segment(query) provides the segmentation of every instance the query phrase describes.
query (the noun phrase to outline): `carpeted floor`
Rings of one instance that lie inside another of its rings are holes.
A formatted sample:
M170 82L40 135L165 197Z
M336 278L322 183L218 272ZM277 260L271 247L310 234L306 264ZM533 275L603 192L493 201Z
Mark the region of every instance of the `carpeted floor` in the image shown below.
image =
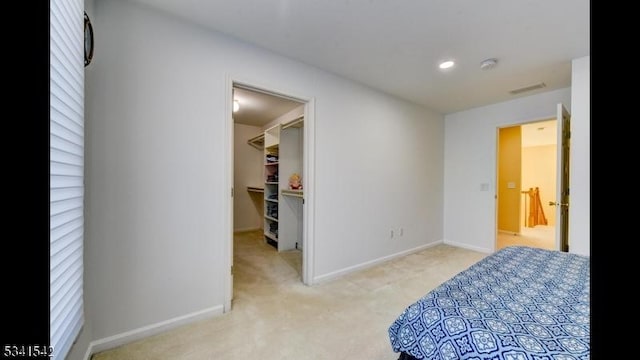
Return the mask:
M486 256L481 253L445 245L440 245L370 268L310 287L300 283L300 253L279 253L271 246L263 242L260 232L238 234L234 241L234 297L232 311L217 317L191 324L101 353L94 355L93 360L179 359L270 360L338 360L342 359L395 360L399 356L391 350L387 329L404 308L444 281Z
M501 232L497 234L496 250L509 246L529 246L552 250L556 249L555 238L555 226L538 225L532 228L522 226L520 234L512 234Z

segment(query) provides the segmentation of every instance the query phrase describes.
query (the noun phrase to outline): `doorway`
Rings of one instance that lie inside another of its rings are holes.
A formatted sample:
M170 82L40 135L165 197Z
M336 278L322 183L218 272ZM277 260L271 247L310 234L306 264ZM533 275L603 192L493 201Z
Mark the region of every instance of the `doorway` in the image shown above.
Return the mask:
M228 159L230 196L227 212L228 239L227 246L230 272L225 281L225 312L230 311L232 306L234 279L234 239L254 238L254 244L263 245L286 261L298 271L299 277L304 284L311 285L312 234L313 220L309 205L313 203L313 142L307 139L313 139L314 99L290 95L237 82L229 78L227 115ZM300 190L293 199L284 199L289 174L282 174L282 178L278 179L278 171L293 172L291 156L292 151L297 158L295 172L301 176L304 187L304 198ZM287 241L292 241L292 248L284 248L284 236L278 234L294 228L294 234L287 237ZM285 210L289 210L295 204L294 220L284 220ZM287 161L278 161L279 146L288 153ZM278 138L282 132L282 141L272 144L274 133ZM286 225L285 231L279 231L278 225Z
M568 223L569 115L562 105L558 104L556 117L538 120L527 123L508 126L497 129L496 173L496 229L495 250L514 245L528 246L556 250L568 251Z

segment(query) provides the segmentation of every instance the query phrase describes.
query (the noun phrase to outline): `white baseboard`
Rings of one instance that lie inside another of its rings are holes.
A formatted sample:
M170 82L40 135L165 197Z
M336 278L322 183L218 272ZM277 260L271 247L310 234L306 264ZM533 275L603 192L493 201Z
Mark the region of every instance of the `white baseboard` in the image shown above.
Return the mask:
M221 315L223 314L223 305L218 305L213 307L189 314L177 317L164 321L146 326L109 337L93 341L90 343L84 359L89 360L93 354L118 347L119 346L151 336L191 323Z
M375 266L376 265L389 261L393 259L411 254L434 246L443 243L442 241L437 241L432 243L423 245L410 249L369 261L326 274L314 277L313 282L314 285L323 282L340 277L341 276Z
M449 241L448 240L444 240L444 244L445 244L461 248L467 249L484 253L489 254L493 253L494 251L493 249L474 246L471 246L467 244Z

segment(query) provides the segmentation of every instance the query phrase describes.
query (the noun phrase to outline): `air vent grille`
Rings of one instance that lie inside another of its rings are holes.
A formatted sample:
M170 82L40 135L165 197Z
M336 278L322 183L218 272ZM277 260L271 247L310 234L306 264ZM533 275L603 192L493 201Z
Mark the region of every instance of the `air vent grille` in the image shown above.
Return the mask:
M546 87L546 84L542 82L534 85L533 85L516 89L509 91L509 93L514 95L542 88Z

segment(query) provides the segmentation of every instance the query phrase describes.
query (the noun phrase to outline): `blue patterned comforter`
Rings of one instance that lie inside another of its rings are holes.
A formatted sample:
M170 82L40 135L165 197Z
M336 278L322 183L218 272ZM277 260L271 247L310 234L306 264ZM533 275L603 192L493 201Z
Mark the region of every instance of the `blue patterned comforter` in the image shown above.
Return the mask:
M453 359L558 360L590 359L590 257L574 254L520 246L512 246L497 251L453 277L405 309L389 328L389 334L392 347L395 352L404 352L418 359Z

